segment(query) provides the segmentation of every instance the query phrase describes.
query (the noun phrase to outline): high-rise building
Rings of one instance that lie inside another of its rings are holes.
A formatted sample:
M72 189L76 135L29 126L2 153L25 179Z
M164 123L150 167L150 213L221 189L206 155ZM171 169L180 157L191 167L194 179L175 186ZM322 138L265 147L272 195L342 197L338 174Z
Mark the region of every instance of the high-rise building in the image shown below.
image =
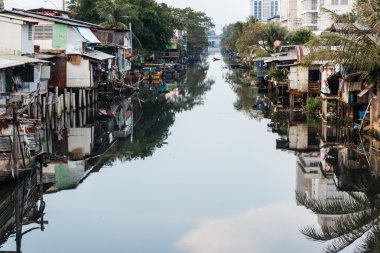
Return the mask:
M268 22L268 19L274 16L279 14L279 0L250 0L251 10L251 15L255 18L264 23Z
M299 28L305 28L309 29L314 32L319 33L323 31L329 27L333 22L331 15L327 12L323 11L323 9L327 9L333 12L338 14L342 14L350 12L354 4L354 0L281 0L280 17L280 23L290 31L295 30Z

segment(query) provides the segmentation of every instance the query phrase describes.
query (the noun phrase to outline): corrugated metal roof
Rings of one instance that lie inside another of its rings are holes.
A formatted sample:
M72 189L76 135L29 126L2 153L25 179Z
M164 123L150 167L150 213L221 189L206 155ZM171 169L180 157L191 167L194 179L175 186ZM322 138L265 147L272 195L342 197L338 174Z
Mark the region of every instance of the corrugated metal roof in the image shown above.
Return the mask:
M78 31L81 36L85 39L87 43L92 44L100 44L101 42L99 40L92 32L89 28L81 27L75 27L76 31Z
M297 60L297 55L285 55L283 56L269 57L269 59L263 61L267 62L280 61L284 61Z
M14 61L22 63L20 65L28 63L49 63L49 61L46 61L39 59L23 56L16 55L2 54L0 52L0 59Z
M80 22L76 22L75 20L69 19L64 19L56 17L50 16L29 12L28 11L15 9L16 10L11 11L5 10L4 13L8 13L16 15L43 20L50 21L57 23L65 24L67 25L74 26L91 27L88 25L84 24Z
M100 61L104 60L111 59L115 58L115 56L108 54L105 53L100 51L95 50L91 51L87 51L82 55L92 59L100 60Z
M255 58L251 61L256 62L264 61L271 58L273 57L258 57L260 58Z
M29 18L24 18L22 17L9 14L0 13L0 17L4 17L7 18L21 21L25 22L38 24L39 23L34 20Z
M0 58L0 69L2 69L18 66L23 65L24 63L16 61L9 60L3 59Z

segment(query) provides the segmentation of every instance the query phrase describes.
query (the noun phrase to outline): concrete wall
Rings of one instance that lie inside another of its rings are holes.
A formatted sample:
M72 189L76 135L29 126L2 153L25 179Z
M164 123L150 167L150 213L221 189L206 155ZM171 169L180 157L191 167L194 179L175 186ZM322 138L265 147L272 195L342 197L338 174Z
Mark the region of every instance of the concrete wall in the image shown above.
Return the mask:
M76 152L81 152L83 155L90 154L92 150L93 140L93 127L89 127L85 128L72 128L70 129L70 133L68 137L68 149L69 153Z
M290 71L288 75L288 78L290 82L290 89L292 90L296 90L300 92L307 92L308 90L308 68L299 66L291 66L290 69Z
M21 54L28 54L30 55L34 53L34 26L30 24L31 25L25 24L27 25L22 25L21 30Z
M298 124L295 126L289 126L289 148L298 150L307 149L308 145L308 128L307 124Z
M1 52L12 54L21 55L22 53L22 39L21 35L22 33L22 29L20 24L18 24L7 22L1 22L0 25L1 32L2 34L1 38L0 51Z
M72 64L71 62L67 61L67 87L77 88L88 87L92 87L91 72L90 65L90 61L87 59L81 58L80 64L78 65Z

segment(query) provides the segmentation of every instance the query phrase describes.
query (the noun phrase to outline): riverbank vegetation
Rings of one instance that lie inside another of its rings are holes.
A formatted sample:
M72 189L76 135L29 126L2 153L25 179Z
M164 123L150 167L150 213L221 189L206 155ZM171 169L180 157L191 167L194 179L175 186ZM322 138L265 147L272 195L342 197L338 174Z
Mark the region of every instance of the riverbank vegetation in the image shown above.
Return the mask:
M175 30L181 30L186 32L188 37L187 46L189 50L203 49L207 44L207 36L206 32L214 26L210 18L203 12L194 10L190 8L181 9L169 6L163 3L159 4L154 0L70 0L68 3L68 9L74 13L73 18L84 21L104 25L108 27L126 29L131 24L133 33L134 45L135 50L153 52L162 51L169 45Z
M230 24L223 29L223 37L222 42L228 52L235 52L242 56L247 63L251 58L267 56L276 51L275 41L279 41L283 45L295 45L304 44L310 41L313 37L312 32L306 29L301 29L291 32L289 32L278 24L274 23L264 24L251 17L245 22L238 22Z

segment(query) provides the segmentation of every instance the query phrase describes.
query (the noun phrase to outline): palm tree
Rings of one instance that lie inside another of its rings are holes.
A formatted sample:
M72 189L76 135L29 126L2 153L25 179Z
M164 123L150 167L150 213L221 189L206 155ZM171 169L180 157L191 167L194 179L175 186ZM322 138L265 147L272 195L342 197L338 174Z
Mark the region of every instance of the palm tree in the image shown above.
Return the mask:
M114 28L118 28L125 29L129 26L126 25L128 16L127 16L131 11L130 5L129 4L127 0L99 0L96 4L96 11L101 19L105 21L101 23L101 25L108 26Z
M264 31L264 35L265 41L267 44L266 46L268 47L270 51L274 51L275 45L274 47L274 43L276 40L283 41L285 40L285 37L287 33L286 29L277 24L273 23L270 23L266 30Z
M366 183L363 193L356 193L350 192L347 197L340 199L317 200L309 198L305 194L298 192L295 197L299 203L309 209L314 213L320 215L337 215L341 216L337 220L334 226L322 225L320 229L313 226L308 226L300 230L310 240L329 243L325 249L325 252L330 253L340 252L352 244L357 243L354 252L358 253L371 252L380 252L380 177L374 177Z
M380 46L378 43L380 36L380 17L379 13L380 7L380 2L375 0L358 0L355 14L356 18L352 18L343 17L332 12L329 13L338 21L346 20L346 23L339 23L337 33L325 33L312 39L308 44L311 49L311 53L304 60L302 64L309 65L316 60L332 60L343 65L353 73L350 76L359 76L365 81L376 83L380 76ZM358 21L355 23L347 23L354 20Z

